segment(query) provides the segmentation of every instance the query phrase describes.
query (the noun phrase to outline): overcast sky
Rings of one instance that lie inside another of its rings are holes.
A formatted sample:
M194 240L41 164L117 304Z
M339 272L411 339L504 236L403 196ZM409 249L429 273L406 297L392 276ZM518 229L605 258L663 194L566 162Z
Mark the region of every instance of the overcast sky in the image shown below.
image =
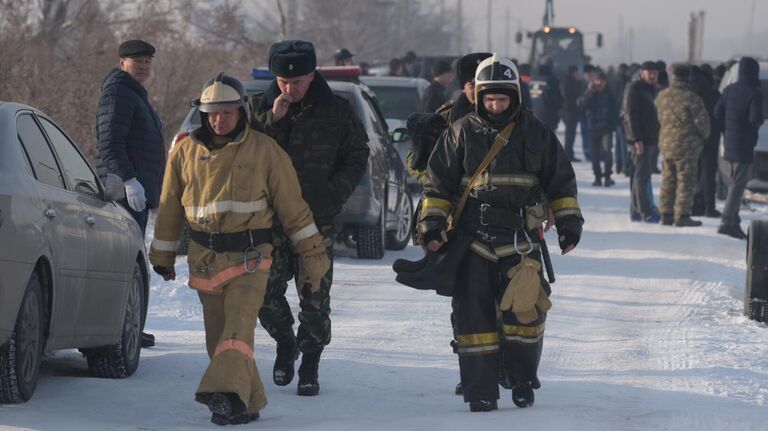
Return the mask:
M704 60L717 61L745 54L768 57L768 0L554 0L555 26L574 26L585 33L602 31L604 39L603 48L589 52L595 63L605 65L628 61L642 61L648 59L663 59L669 62L687 59L687 31L690 12L705 10L703 54ZM493 13L492 28L492 47L494 51L504 51L509 47L509 56L525 57L528 51L523 49L521 54L513 39L519 24L523 29L534 30L541 26L545 0L491 0ZM472 29L471 50L487 50L487 0L463 0L463 16ZM508 9L510 18L510 42L505 41L505 17ZM586 34L585 47L589 50L595 47L595 36ZM455 6L456 0L446 0L446 6ZM628 36L630 29L635 33L630 44ZM623 46L620 27L623 20L624 44ZM750 26L752 30L752 37L750 42Z

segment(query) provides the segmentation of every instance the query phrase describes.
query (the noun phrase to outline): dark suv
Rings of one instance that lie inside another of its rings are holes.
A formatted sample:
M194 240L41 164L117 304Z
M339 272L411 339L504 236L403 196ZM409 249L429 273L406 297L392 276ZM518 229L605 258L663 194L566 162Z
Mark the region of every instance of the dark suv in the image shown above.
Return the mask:
M412 200L406 189L407 175L400 157L394 146L385 121L372 91L355 79L359 73L359 68L334 68L325 71L318 69L328 81L333 92L350 102L367 131L369 139L370 154L367 171L359 184L344 206L342 212L337 218L337 224L341 224L336 242L356 250L357 258L382 259L385 249L400 250L406 247L410 238L410 225L413 215ZM244 81L246 92L250 95L266 90L271 81L271 76L268 71L256 69L253 74L261 79ZM197 108L192 108L173 141L176 142L201 124Z

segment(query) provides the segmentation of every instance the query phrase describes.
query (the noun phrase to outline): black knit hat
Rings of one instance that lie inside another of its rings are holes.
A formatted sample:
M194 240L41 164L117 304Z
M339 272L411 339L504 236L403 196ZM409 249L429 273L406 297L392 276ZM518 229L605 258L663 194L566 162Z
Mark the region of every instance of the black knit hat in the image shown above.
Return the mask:
M433 78L441 75L447 73L452 72L453 70L448 62L440 60L433 63L431 67L431 72Z
M141 57L145 56L149 57L153 57L156 51L156 49L150 44L142 40L128 40L121 44L118 49L119 58L134 57Z
M466 82L473 81L478 64L493 54L485 52L479 52L477 53L472 53L465 55L458 60L457 65L457 75L459 83L462 87Z
M311 42L299 40L290 40L275 43L270 47L269 54L269 68L271 72L277 76L288 78L302 76L313 72L316 68L316 57L314 45Z
M672 68L672 72L675 78L682 81L689 81L691 74L691 67L687 64L679 63L681 64L674 64Z
M646 61L642 63L641 70L658 71L659 71L659 68L657 63L653 61Z

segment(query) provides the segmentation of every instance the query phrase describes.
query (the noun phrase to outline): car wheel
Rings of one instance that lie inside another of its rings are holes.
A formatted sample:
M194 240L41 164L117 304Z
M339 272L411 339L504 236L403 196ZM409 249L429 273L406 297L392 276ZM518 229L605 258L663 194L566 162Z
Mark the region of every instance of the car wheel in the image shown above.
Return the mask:
M133 374L138 367L141 345L141 322L143 303L144 280L137 262L134 267L120 340L117 344L103 347L84 350L91 375L104 378L124 378Z
M19 403L29 400L34 392L38 379L44 341L43 326L43 311L42 290L37 272L33 272L26 289L14 329L8 342L0 348L0 403Z
M190 238L190 234L189 233L190 229L189 225L185 221L179 240L179 244L177 250L177 255L187 255Z
M401 194L400 203L398 207L397 222L397 226L395 230L389 231L386 232L386 247L390 250L402 250L407 246L410 240L412 219L414 215L413 212L413 205L411 197L409 194L405 192Z
M750 319L762 322L768 322L768 222L764 221L754 220L750 224L748 233L747 252L747 270L744 303L744 314Z
M382 204L382 211L378 219L377 223L372 226L358 225L356 234L357 248L357 257L363 259L382 259L384 255L385 226L384 219L384 214L385 208Z

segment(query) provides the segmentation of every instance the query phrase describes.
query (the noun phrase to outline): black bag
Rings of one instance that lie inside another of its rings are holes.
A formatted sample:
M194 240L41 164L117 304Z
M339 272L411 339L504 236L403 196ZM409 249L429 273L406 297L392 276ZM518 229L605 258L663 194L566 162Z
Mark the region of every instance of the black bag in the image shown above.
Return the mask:
M435 290L437 294L444 296L452 296L457 286L462 261L474 239L474 234L467 232L463 232L458 226L458 222L469 195L470 191L480 175L507 142L515 126L514 121L508 125L497 136L491 148L476 170L464 191L459 202L451 216L450 223L446 233L448 240L437 252L427 252L423 258L417 261L410 261L403 259L398 259L393 262L393 270L397 273L396 281L404 285L421 290Z
M475 237L458 229L448 232L448 240L441 249L436 252L427 252L423 258L417 261L410 261L403 259L397 259L393 264L393 268L397 274L396 281L404 285L421 290L435 290L438 295L447 296L452 296L457 287L462 261Z

